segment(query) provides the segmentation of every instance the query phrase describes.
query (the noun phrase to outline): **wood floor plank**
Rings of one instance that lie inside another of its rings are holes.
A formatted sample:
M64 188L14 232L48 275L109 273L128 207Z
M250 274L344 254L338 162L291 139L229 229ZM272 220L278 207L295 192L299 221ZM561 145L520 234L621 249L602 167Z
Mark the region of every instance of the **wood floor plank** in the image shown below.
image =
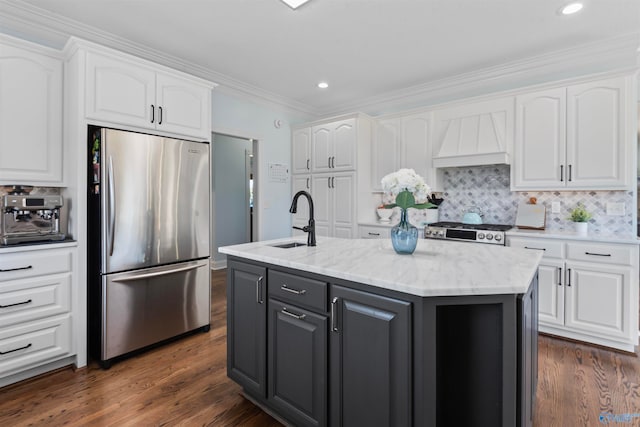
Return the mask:
M243 397L240 388L226 377L226 274L225 270L212 273L211 330L207 333L197 333L114 364L110 370L103 370L94 362L76 372L66 369L0 389L0 426L223 426L262 427L281 426L278 422ZM600 414L640 414L640 363L638 357L546 336L539 336L539 373L534 427L577 427L603 425L598 421ZM640 425L640 417L630 423L617 425Z

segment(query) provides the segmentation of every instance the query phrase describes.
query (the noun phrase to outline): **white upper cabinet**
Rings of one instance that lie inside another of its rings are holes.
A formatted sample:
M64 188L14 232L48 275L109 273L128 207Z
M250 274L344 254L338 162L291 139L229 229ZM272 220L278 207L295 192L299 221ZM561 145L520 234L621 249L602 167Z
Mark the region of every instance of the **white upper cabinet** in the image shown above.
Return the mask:
M213 86L190 76L175 72L168 71L145 61L114 52L88 51L86 57L86 118L126 125L147 129L157 130L199 139L210 140L211 135L211 90Z
M356 118L347 119L314 126L311 128L312 154L312 172L346 171L347 170L355 170L357 137Z
M63 76L63 68L61 56L25 42L20 43L10 38L2 37L0 44L0 185L17 184L63 186L62 157L62 120L63 98L62 90Z
M625 142L629 136L627 121L630 84L626 78L621 77L521 95L516 98L516 137L514 151L515 160L512 169L512 190L572 189L625 189L630 185L628 175L631 169L631 150Z
M435 170L432 166L431 145L431 138L432 116L430 112L424 112L398 117L377 120L376 124L372 150L372 187L374 191L381 191L381 180L384 176L401 168L407 168L414 169L432 188L436 186Z
M455 106L434 111L435 137L433 149L433 167L445 167L473 166L491 164L509 164L511 149L513 142L514 114L514 97L507 97Z
M302 173L307 174L311 172L311 129L307 127L299 129L294 129L292 133L292 174L298 174Z

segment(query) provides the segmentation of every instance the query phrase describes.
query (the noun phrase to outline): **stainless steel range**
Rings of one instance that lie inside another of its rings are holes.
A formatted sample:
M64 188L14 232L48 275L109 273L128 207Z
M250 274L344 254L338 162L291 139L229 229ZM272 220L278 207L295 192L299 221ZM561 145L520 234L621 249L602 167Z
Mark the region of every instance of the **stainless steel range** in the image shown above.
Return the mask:
M512 225L492 224L465 224L457 222L437 222L425 226L424 238L434 239L466 241L491 244L505 245L505 232L513 227Z

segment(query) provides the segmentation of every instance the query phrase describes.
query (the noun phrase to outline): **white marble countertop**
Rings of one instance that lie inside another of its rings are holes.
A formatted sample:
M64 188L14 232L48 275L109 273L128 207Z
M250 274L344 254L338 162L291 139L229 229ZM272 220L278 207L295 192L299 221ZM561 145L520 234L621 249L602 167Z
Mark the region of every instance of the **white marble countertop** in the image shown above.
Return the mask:
M221 247L219 251L228 255L361 283L368 285L420 296L520 294L526 291L537 270L542 254L537 251L493 245L419 239L416 251L411 255L396 255L389 239L344 239L319 237L316 247L303 246L289 249L276 248L271 245L291 241L306 242L300 238L288 238Z
M597 242L608 243L615 243L640 244L640 240L636 236L630 235L610 234L589 232L585 235L581 235L572 230L534 230L513 228L506 232L506 236L537 238L557 239L568 240L577 240Z
M66 247L74 247L78 246L77 241L73 240L67 240L59 242L38 242L21 244L4 246L0 246L0 254L5 253L23 252L27 251L44 250L61 248Z

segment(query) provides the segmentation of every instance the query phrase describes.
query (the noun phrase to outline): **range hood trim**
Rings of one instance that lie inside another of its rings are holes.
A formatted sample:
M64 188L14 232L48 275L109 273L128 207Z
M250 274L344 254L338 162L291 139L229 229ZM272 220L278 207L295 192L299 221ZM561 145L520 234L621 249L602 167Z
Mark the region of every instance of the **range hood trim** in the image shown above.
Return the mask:
M492 153L485 153L469 155L453 156L433 158L433 168L461 167L468 166L477 166L497 164L505 164L510 165L510 157L508 152L496 152Z

